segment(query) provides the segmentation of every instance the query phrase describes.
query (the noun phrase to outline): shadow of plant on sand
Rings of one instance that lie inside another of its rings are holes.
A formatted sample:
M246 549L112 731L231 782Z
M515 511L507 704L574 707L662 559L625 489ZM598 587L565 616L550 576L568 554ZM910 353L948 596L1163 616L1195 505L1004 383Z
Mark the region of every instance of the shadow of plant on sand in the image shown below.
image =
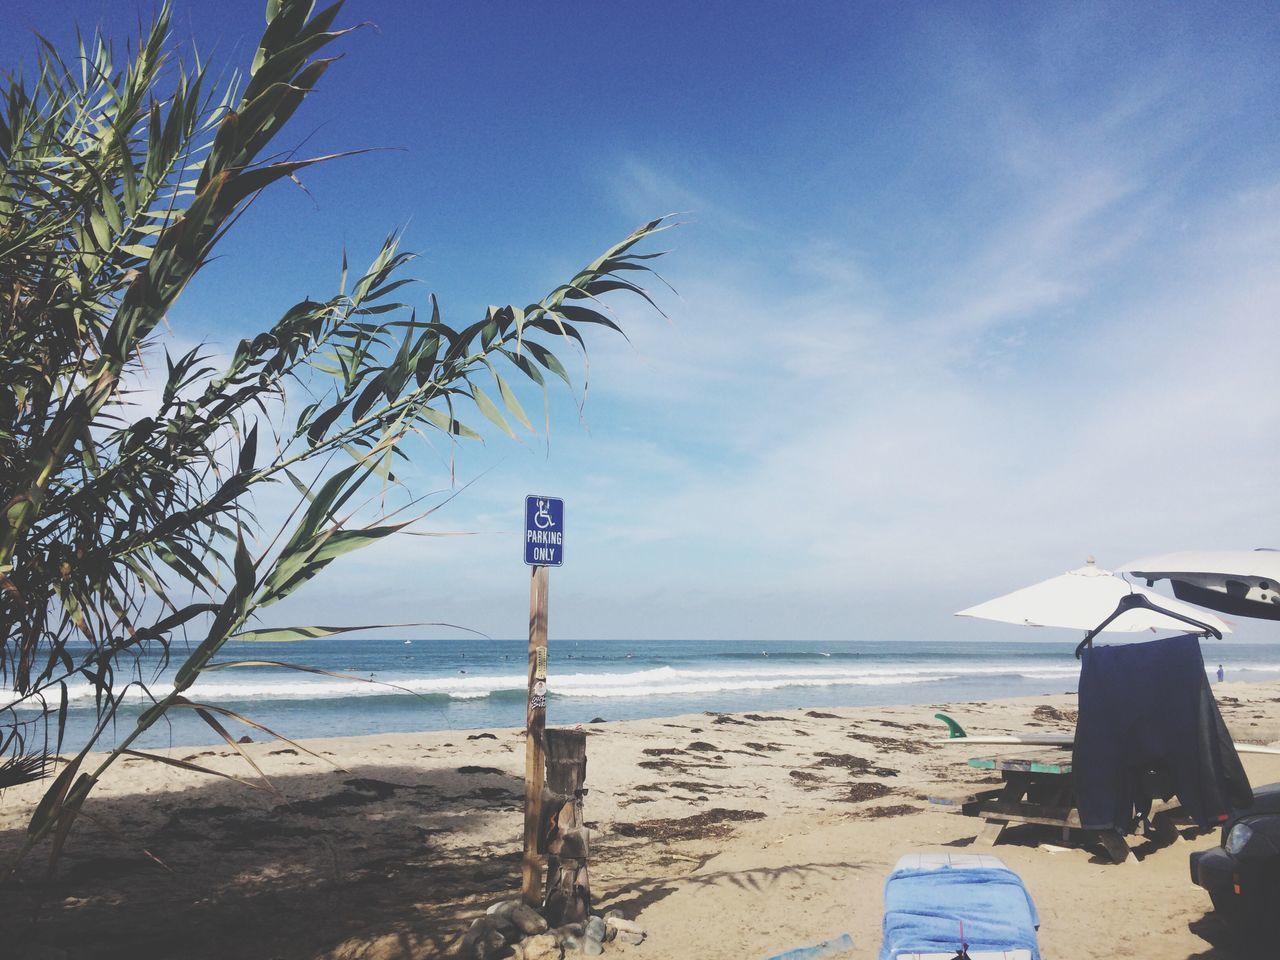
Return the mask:
M829 880L851 871L866 871L866 865L845 862L794 864L778 867L761 867L737 871L726 870L703 873L699 872L718 853L712 852L690 861L690 871L685 874L627 883L600 898L594 906L600 911L619 909L627 916L634 916L683 888L719 886L731 886L757 894L765 891L784 877L807 877Z
M273 777L281 795L265 794L219 780L176 791L97 796L55 874L48 878L40 860L32 857L13 880L0 886L0 929L5 932L6 956L74 957L92 960L141 956L310 958L315 957L437 956L446 953L475 910L519 886L518 825L523 786L518 778L494 769L463 773L467 768L426 770L408 766L362 764L345 771L327 770ZM20 846L25 829L0 830L0 858ZM487 839L502 832L504 818L512 823L510 843ZM22 815L6 797L10 825ZM149 859L144 849L162 860L169 870Z

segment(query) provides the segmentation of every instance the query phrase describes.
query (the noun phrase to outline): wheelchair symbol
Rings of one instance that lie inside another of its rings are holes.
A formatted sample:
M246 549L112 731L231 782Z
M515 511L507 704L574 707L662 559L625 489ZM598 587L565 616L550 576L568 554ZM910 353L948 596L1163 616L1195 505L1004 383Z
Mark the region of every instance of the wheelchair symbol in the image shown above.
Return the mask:
M538 509L534 514L534 524L539 529L547 529L553 527L554 523L550 513L546 510L547 502L541 498L536 501Z

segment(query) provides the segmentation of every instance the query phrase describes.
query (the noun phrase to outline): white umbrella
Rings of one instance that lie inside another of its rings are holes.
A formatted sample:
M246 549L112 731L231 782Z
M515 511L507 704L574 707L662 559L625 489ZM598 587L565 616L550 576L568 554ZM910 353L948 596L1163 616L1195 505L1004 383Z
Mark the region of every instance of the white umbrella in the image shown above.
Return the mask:
M1229 614L1280 621L1280 551L1260 549L1223 551L1187 551L1136 560L1120 568L1150 582L1168 578L1176 597Z
M1147 600L1164 610L1182 615L1226 633L1231 631L1222 620L1197 608L1129 583L1098 567L1091 561L1085 566L961 611L957 615L1032 626L1092 630L1117 610L1122 598L1129 594L1145 595ZM1105 626L1106 631L1135 632L1146 630L1187 630L1189 624L1145 607L1134 607Z

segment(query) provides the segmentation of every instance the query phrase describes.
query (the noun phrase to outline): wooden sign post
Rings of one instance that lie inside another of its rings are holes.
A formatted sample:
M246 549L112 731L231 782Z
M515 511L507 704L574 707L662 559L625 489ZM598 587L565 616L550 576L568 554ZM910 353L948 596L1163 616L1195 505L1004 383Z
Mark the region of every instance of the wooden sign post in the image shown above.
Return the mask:
M535 565L531 571L530 611L528 651L528 704L527 708L524 825L521 896L526 903L535 907L541 904L541 858L537 851L542 796L544 784L544 744L546 693L548 592L548 567Z
M541 904L541 873L542 859L539 853L539 834L545 773L544 744L547 692L547 639L549 566L562 566L564 546L564 504L562 499L530 495L525 502L524 562L531 567L530 607L528 651L528 700L526 726L526 755L522 883L521 895L525 902L535 907Z
M584 822L583 801L586 766L586 732L581 730L550 729L546 733L546 786L540 836L547 859L548 870L544 914L549 924L556 927L566 923L585 923L590 917L591 898L588 872L589 834Z

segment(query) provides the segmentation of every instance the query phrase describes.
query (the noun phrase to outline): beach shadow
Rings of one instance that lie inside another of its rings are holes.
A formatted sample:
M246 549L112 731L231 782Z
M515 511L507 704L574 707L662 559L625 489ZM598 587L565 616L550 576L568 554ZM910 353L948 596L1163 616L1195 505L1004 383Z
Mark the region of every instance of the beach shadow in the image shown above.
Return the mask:
M719 851L714 851L691 861L689 873L680 875L627 883L598 899L594 907L601 912L614 909L620 910L627 916L636 916L649 907L682 889L727 886L753 893L762 893L784 876L794 876L828 879L848 871L866 871L867 865L846 862L797 864L780 867L762 867L739 871L718 871L704 874L699 872Z
M1011 824L1002 831L998 842L994 847L977 844L977 836L966 836L940 844L949 847L974 847L976 851L996 851L1003 846L1016 846L1024 848L1037 848L1046 842L1090 851L1090 863L1101 865L1115 865L1107 851L1095 834L1087 831L1073 830L1069 841L1063 844L1060 828L1036 824ZM1126 839L1132 853L1139 861L1173 844L1180 836L1189 839L1211 831L1178 830L1167 824L1158 824L1154 833L1145 836L1129 835Z
M46 874L47 849L35 849L10 880L0 884L0 927L4 956L104 960L144 957L181 957L201 960L239 956L290 959L343 955L342 943L377 941L380 956L412 958L447 955L478 910L520 889L519 827L523 780L493 768L459 767L444 769L371 763L273 776L278 796L219 779L171 792L91 797L53 876ZM0 830L0 863L7 863L26 837L24 829ZM512 824L510 843L486 842L496 817ZM148 851L167 865L167 870L149 858Z
M1125 838L1131 852L1140 862L1149 856L1172 845L1180 838L1193 840L1215 832L1213 829L1201 829L1193 827L1179 828L1158 814L1153 823L1153 830L1146 834L1130 834ZM1079 840L1073 831L1073 842L1078 846L1087 848L1095 851L1089 862L1109 865L1113 863L1110 857L1093 834L1085 833Z
M1198 919L1188 924L1188 930L1209 944L1208 950L1188 955L1187 960L1250 960L1273 955L1275 951L1274 942L1267 942L1260 938L1251 939L1230 930L1218 914L1211 910Z
M462 747L456 765L429 768L371 760L339 770L314 766L273 775L278 795L213 778L188 788L91 799L52 878L44 870L47 849L34 850L11 881L0 884L0 926L5 960L107 960L164 957L217 960L227 957L351 960L370 957L410 960L451 955L472 920L495 901L516 896L520 888L523 780L498 768L468 764ZM636 865L635 853L665 879L614 886L599 873L600 909L623 908L629 917L684 885L733 884L748 889L764 888L784 873L859 869L843 863L691 876L709 861L670 850L676 841L727 835L760 813L715 807L686 817L612 825L593 848L593 862ZM0 864L24 841L24 829L0 830ZM231 757L228 751L196 749L195 763Z

